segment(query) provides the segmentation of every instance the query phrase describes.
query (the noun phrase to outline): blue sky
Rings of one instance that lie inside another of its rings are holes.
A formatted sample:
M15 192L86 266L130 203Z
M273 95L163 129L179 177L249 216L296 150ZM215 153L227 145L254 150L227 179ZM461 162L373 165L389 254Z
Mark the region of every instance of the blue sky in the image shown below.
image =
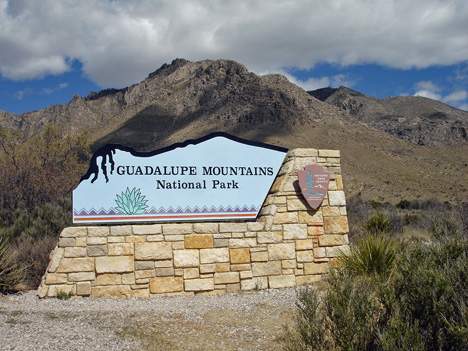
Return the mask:
M0 0L0 110L16 113L38 110L50 105L68 103L76 93L81 96L107 88L119 88L140 82L151 72L176 58L185 58L192 61L223 58L235 60L257 74L280 73L307 90L329 86L336 87L343 85L371 96L381 98L404 95L418 95L435 99L468 111L468 1L464 0L281 0L112 0Z

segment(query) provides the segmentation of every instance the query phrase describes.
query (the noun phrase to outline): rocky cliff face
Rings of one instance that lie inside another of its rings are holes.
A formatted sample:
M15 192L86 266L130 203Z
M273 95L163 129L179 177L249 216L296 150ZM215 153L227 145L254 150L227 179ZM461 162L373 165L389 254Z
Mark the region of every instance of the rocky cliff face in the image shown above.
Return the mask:
M457 109L437 101L421 97L391 97L383 99L373 98L347 88L343 87L330 90L322 89L309 93L325 102L338 107L349 114L349 118L366 126L378 129L396 136L402 139L418 145L430 147L464 145L468 144L468 112Z
M197 138L213 132L225 132L243 138L291 148L338 149L342 151L342 164L347 196L360 192L365 198L397 202L402 198L425 198L454 199L456 193L462 196L468 181L468 158L466 132L467 113L428 99L418 98L399 98L375 99L346 88L323 90L318 99L279 75L258 76L250 72L241 64L227 60L193 62L177 59L152 73L140 83L123 89L111 89L89 94L86 98L75 96L69 104L49 106L45 109L18 115L0 112L0 127L17 128L30 135L49 123L63 126L69 130L88 129L93 137L94 149L107 143L118 143L146 151Z

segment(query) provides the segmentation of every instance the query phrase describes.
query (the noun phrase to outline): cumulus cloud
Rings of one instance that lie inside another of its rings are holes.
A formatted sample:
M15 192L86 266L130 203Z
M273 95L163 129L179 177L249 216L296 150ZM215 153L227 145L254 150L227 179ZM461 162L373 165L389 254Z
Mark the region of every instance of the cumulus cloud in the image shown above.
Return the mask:
M434 65L450 65L468 60L468 33L466 29L466 16L468 4L465 0L400 0L352 1L330 0L326 1L234 0L219 1L191 0L172 1L168 0L111 1L105 0L0 0L0 72L3 77L15 80L38 78L50 74L60 74L70 69L70 61L79 60L86 75L100 86L123 86L136 83L164 63L180 57L192 60L227 58L239 61L255 72L277 71L285 67L308 69L321 62L335 63L343 66L356 64L373 63L396 68L422 68ZM303 82L303 86L312 88L330 79L329 85L341 78L332 77L322 82L314 80Z
M456 90L452 92L447 94L443 94L443 89L431 81L420 81L415 84L416 91L413 96L419 96L441 101L448 104L452 105L460 109L467 110L468 104L464 101L468 99L468 91L464 90Z

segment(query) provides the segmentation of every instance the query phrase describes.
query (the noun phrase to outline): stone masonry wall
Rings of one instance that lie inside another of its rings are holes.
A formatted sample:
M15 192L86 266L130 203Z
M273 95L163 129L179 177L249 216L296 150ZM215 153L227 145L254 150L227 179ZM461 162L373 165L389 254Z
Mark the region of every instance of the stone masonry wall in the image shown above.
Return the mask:
M59 291L79 296L102 297L146 297L162 294L218 293L301 286L319 281L329 272L329 266L340 253L348 250L348 226L340 163L340 152L335 150L295 149L288 153L257 220L253 222L160 223L148 225L82 226L64 228L57 246L50 255L51 260L38 291L39 297L55 297ZM301 194L298 183L297 171L312 163L320 164L332 174L328 192L321 206L316 210L310 209Z

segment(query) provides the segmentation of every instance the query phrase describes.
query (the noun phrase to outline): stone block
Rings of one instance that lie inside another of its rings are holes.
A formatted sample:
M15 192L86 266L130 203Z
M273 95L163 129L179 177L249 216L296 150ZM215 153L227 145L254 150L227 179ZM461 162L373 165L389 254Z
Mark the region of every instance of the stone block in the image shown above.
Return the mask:
M344 192L340 190L341 191L329 191L328 194L329 202L329 206L346 206L345 194Z
M323 274L327 274L329 271L329 264L327 263L304 263L304 274L307 275Z
M130 236L125 236L125 242L128 243L142 243L146 242L146 237L144 236L140 236L132 235Z
M71 282L90 281L95 280L96 276L94 272L80 272L78 273L69 273L68 276L68 281Z
M106 226L101 226L103 227L87 227L88 237L105 237L109 236L110 230L110 228Z
M94 258L63 258L60 263L57 269L57 273L64 273L85 272L90 272L94 271Z
M253 278L253 274L252 274L251 270L247 271L242 271L240 272L240 276L241 280L246 279L251 279Z
M193 292L202 291L209 291L214 290L214 281L211 277L207 279L196 279L186 280L185 283L185 291L195 291Z
M323 235L318 238L319 242L319 245L323 247L326 246L337 246L346 245L349 243L347 235L334 234L331 234L327 235Z
M200 268L200 273L205 274L210 273L214 273L216 270L216 264L207 264L205 265L201 265Z
M105 273L129 273L134 271L134 262L132 256L111 256L109 257L105 256L103 257L96 257L96 271L98 274Z
M318 150L318 156L321 157L330 157L339 158L340 156L340 150Z
M327 234L347 234L349 230L348 225L347 217L341 216L335 216L333 217L324 217L324 232Z
M183 291L183 277L158 277L150 279L150 293L154 294L179 292Z
M162 233L165 235L172 235L191 234L193 231L193 224L188 223L186 224L163 224L162 229Z
M306 239L304 240L296 240L296 250L299 251L308 250L312 250L313 248L313 243L312 239Z
M285 240L300 239L307 239L308 235L308 231L307 226L306 224L284 224L283 227L284 229L283 236Z
M126 298L131 297L131 290L129 286L127 285L120 285L118 286L96 286L92 287L91 295L92 297L101 298Z
M134 265L135 270L146 270L155 268L155 264L154 261L136 261L135 260ZM172 267L172 264L171 265Z
M282 212L280 213L276 213L276 215L274 217L274 223L277 224L289 224L298 223L298 212Z
M51 262L50 260L47 270L47 272L55 273L61 261L64 256L64 248L61 248L57 247L51 252L50 257Z
M87 240L87 245L102 245L107 244L107 237L88 237Z
M339 216L341 215L340 211L340 207L336 206L330 207L332 206L326 206L322 208L323 217L324 216L328 217L333 216Z
M324 227L321 225L311 225L313 226L308 226L308 235L311 236L320 236L324 234Z
M244 232L248 231L248 227L247 223L220 223L219 226L219 231L220 233L235 232Z
M256 285L256 289L268 289L268 277L255 277L254 280Z
M75 238L75 247L86 247L87 245L87 237L79 237Z
M267 232L259 232L257 235L257 240L259 244L278 243L282 242L283 240L283 235L281 231L271 231Z
M171 243L163 242L153 242L149 243L135 243L135 260L163 260L172 259L172 248Z
M296 286L296 279L295 275L282 275L278 276L272 276L268 277L269 284L269 288L283 288L292 287Z
M307 251L298 251L297 254L297 262L312 262L314 261L314 257L312 249Z
M88 246L87 249L87 254L89 257L106 256L107 254L107 245L96 245L92 246Z
M285 260L281 261L283 270L284 269L295 269L297 265L297 261L295 259L293 260Z
M121 237L117 236L116 237L112 236L108 236L110 237L107 237L107 243L124 243L125 241L125 237Z
M306 211L310 209L310 208L307 203L304 199L291 198L290 200L288 197L287 202L287 207L288 211Z
M243 239L229 239L229 247L232 248L238 248L253 247L257 246L257 243L256 238L245 238Z
M251 252L251 261L254 262L264 262L268 261L268 252L266 251L264 252Z
M240 283L236 283L234 284L227 284L226 287L226 293L236 293L240 291L241 291L241 287Z
M110 235L115 236L129 236L133 234L132 227L131 225L123 225L121 226L111 226L110 229Z
M164 236L161 234L157 235L149 235L145 236L147 242L159 242L164 240Z
M338 257L344 254L347 255L349 252L349 247L348 245L344 245L342 246L326 247L326 256L329 258L333 258Z
M193 229L195 233L206 234L211 234L218 233L219 231L219 224L217 223L196 223L193 225Z
M236 283L240 282L240 277L238 272L225 272L223 273L215 273L214 276L214 284L229 284Z
M155 270L153 269L149 269L151 270L141 270L135 271L135 279L140 280L138 279L152 278L156 276Z
M136 235L153 235L160 234L162 233L160 224L155 224L153 225L134 225L133 228L133 234Z
M264 230L264 224L260 222L253 222L251 223L247 223L248 229L248 231L251 231L256 232Z
M342 176L341 174L337 174L336 176L337 190L343 190L343 185Z
M276 260L282 260L295 259L295 243L281 243L277 244L268 244L267 246L268 248L269 260L273 261Z
M303 157L314 157L318 156L318 151L317 149L307 148L297 148L288 152L288 156Z
M135 284L135 274L133 273L126 273L122 274L122 284L127 285L131 285Z
M132 243L116 243L114 244L108 244L107 247L107 251L109 256L126 256L133 255L134 252Z
M186 268L184 269L184 273L183 275L184 279L190 279L199 278L200 274L199 269L197 268Z
M144 289L132 289L131 292L131 297L138 298L147 298L150 296L150 292L148 288Z
M174 256L174 266L175 268L179 268L198 267L200 264L200 257L199 250L177 250L173 252Z
M233 264L235 265L231 265L230 268L231 271L244 271L251 270L251 265L249 264Z
M65 247L64 256L64 257L69 258L86 257L86 248L84 247Z
M216 266L216 272L229 272L230 270L230 264L228 263L218 263Z
M246 279L241 281L241 290L246 291L251 291L257 289L257 285L255 280L253 279Z
M300 211L298 217L299 215L299 223L301 223L309 225L323 225L323 214L322 210L311 210L307 211Z
M250 253L248 248L242 248L238 249L230 249L230 258L231 264L235 264L250 263Z
M75 238L73 237L68 237L64 238L59 238L58 246L61 247L74 247L75 245Z
M192 234L190 235L186 235L185 238L185 248L188 249L196 249L213 248L213 235L209 234Z
M178 241L176 242L171 242L172 250L184 250L185 248L185 243L182 241Z
M98 286L117 285L121 285L122 283L122 275L120 274L98 274L95 279L93 283L93 286Z
M78 282L76 285L76 295L79 296L90 296L91 292L91 283L89 282Z
M200 252L200 261L202 264L217 263L229 262L229 252L228 248L214 248L212 249L201 249Z
M313 249L315 259L316 258L322 258L326 257L326 252L325 248L319 247Z
M155 268L168 268L173 267L173 260L162 260L160 261L155 261L154 264Z
M170 267L172 268L157 268L156 271L156 276L160 277L173 276L174 276L174 268Z
M182 235L173 234L169 235L164 235L164 240L167 242L174 242L178 241L183 242L185 237L185 235Z
M229 245L229 239L214 239L214 242L213 247L215 248L219 248L228 247Z
M45 284L50 285L62 284L66 284L67 282L67 274L65 273L59 274L61 273L47 273L45 277Z
M68 227L63 229L60 235L61 238L74 237L86 237L87 235L87 228L85 227Z
M281 275L282 274L282 270L281 261L270 261L268 262L258 262L252 263L252 272L254 277L263 276L277 275Z

